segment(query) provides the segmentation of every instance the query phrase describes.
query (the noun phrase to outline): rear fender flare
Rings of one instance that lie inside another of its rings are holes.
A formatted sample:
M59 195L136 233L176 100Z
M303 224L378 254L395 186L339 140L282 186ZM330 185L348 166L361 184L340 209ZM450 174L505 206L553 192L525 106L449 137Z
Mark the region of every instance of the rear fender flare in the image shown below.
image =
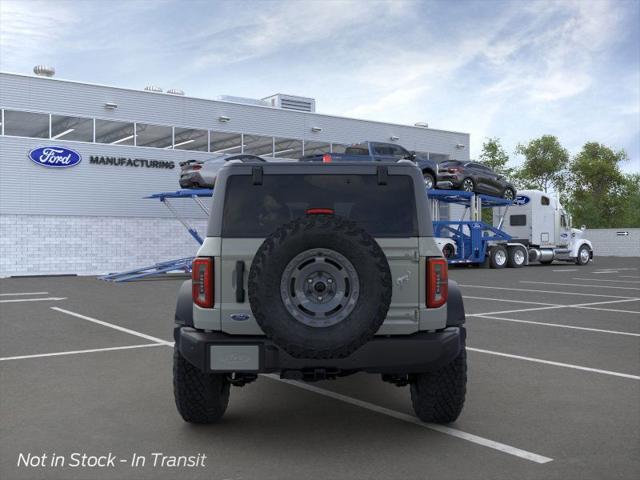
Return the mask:
M457 282L453 280L448 280L448 287L447 310L447 327L454 326L459 326L464 324L466 320L462 294Z
M183 282L179 290L178 295L175 314L175 322L180 325L193 327L193 312L192 289L192 280L188 280Z

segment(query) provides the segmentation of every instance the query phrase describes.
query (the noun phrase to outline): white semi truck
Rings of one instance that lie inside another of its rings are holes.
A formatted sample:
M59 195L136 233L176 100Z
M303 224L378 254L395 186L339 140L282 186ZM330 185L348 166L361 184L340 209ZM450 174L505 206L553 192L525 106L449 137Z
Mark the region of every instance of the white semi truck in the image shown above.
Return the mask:
M519 267L533 263L549 264L555 260L585 265L593 258L593 248L591 242L585 238L585 225L578 229L572 228L570 216L553 196L537 190L520 191L512 204L507 200L469 192L430 190L428 194L432 201L432 212L436 241L450 264L477 264L488 263L492 268ZM459 220L440 220L439 215L443 203L451 204L449 217L459 216ZM482 221L482 209L492 208L492 226Z
M538 262L544 264L548 264L555 260L561 261L574 262L580 265L587 264L593 257L593 248L591 242L584 237L586 227L584 225L579 229L572 227L571 217L565 210L556 198L541 191L533 190L527 190L519 192L512 206L495 208L493 212L494 227L500 228L513 238L508 244L519 244L527 248L528 256L528 262Z

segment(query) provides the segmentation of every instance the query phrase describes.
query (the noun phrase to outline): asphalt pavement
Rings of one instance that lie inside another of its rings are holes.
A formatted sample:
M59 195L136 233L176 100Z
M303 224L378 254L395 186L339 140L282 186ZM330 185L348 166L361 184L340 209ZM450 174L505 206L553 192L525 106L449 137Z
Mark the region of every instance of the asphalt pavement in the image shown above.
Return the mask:
M407 389L383 383L378 376L363 374L308 385L265 376L242 388L232 388L229 410L220 425L196 426L183 423L174 406L172 388L172 331L175 296L182 278L172 277L121 284L106 283L91 277L10 278L0 280L0 478L7 479L334 479L565 479L640 478L640 258L600 258L586 266L559 264L512 269L451 268L450 276L461 284L468 316L468 393L464 411L456 422L444 428L422 424L414 418ZM104 466L71 466L81 462L106 462ZM179 464L179 456L191 457L192 466Z

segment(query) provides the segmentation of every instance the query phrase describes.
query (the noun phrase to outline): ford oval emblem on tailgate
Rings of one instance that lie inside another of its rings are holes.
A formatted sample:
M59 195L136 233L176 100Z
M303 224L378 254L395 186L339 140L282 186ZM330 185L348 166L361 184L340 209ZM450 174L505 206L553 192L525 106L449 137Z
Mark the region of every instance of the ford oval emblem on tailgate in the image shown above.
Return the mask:
M251 316L245 313L236 313L230 315L231 319L237 321L245 321L249 319L250 317Z
M77 152L73 150L61 147L53 146L49 146L45 147L39 147L31 150L28 154L29 159L39 165L52 168L66 168L74 166L80 163L82 159L81 155Z

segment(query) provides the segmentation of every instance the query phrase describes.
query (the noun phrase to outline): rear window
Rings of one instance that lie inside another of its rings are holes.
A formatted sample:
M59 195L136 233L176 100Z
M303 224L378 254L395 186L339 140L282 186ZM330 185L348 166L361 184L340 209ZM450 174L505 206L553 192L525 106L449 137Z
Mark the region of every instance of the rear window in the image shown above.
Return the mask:
M222 237L261 238L268 236L281 225L305 214L306 210L312 208L332 208L336 214L354 221L375 237L413 237L418 235L416 209L412 178L405 175L389 176L386 185L378 185L377 175L264 175L262 185L253 185L251 175L233 175L227 180L222 229Z
M459 166L463 163L462 162L455 160L446 160L441 162L440 162L439 166L444 167L454 167Z
M354 146L350 146L345 149L345 154L350 155L363 155L368 156L369 154L369 150L367 145L352 145Z

